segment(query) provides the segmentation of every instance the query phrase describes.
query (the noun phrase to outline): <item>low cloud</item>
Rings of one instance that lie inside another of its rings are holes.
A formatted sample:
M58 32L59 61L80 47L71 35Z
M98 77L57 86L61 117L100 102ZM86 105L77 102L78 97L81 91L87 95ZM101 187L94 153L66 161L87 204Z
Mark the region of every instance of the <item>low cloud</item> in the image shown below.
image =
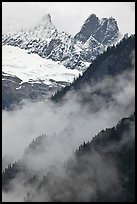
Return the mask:
M46 150L37 155L29 154L26 158L24 155L24 160L28 169L30 169L35 172L41 171L44 175L51 169L57 172L57 176L67 179L65 176L66 172L62 169L63 164L67 162L72 156L79 145L90 140L99 132L107 127L111 127L117 124L118 121L123 117L129 116L135 109L135 78L134 69L128 72L124 72L121 76L105 79L94 85L91 90L90 84L79 92L69 92L66 96L66 101L62 104L55 104L50 101L43 103L33 103L29 101L24 101L24 105L22 107L10 112L3 110L2 113L2 151L3 157L6 155L12 157L12 160L16 161L22 158L24 154L24 150L33 139L42 134L46 134L45 149ZM106 163L110 161L106 161L99 155L95 155L95 159L93 155L91 162L91 167L96 159L95 165L99 165L95 168L97 174L97 178L93 182L100 186L104 184L96 183L96 181L103 174L98 169L103 168L104 176L104 182L106 182L106 177L112 178L114 185L118 186L117 179L117 173L112 173L117 170L114 165ZM13 183L13 191L8 194L3 194L3 201L8 202L9 196L11 200L17 199L20 192L24 192L21 199L19 195L19 200L24 198L22 197L26 195L28 189L22 190L23 187L19 183L20 178L16 178ZM83 175L84 180L86 185L86 181L90 178L91 175ZM81 178L77 178L77 175L71 175L76 177L78 183L77 188L82 181ZM104 93L109 93L112 97L104 97ZM90 99L90 104L87 100L83 101L84 96ZM86 186L87 190L88 193L88 187L90 192L92 187ZM96 94L98 90L102 93L100 94ZM69 197L68 193L63 199ZM94 167L91 173L94 174ZM107 191L110 186L106 186ZM51 199L47 195L47 200ZM93 196L94 192L95 188L93 188ZM46 192L45 191L44 198L45 199ZM86 199L84 196L82 200ZM111 168L105 168L109 166ZM85 188L84 184L82 188Z
M84 154L80 157L76 159L74 155L69 158L65 163L61 162L57 164L55 163L51 166L47 165L44 172L40 170L41 165L44 161L46 156L41 153L37 158L37 154L34 158L30 152L30 155L27 155L26 159L29 159L29 163L26 164L26 160L23 160L27 166L28 170L28 174L30 173L31 177L33 177L33 173L38 174L38 183L33 183L28 185L24 187L24 181L27 181L27 175L19 174L11 183L11 190L7 193L3 193L3 201L16 201L20 202L26 199L30 202L60 202L90 202L88 201L97 202L101 195L103 199L113 202L111 200L120 201L120 197L123 192L122 181L128 179L122 174L122 180L120 178L121 174L117 166L116 161L112 159L109 153L116 152L125 145L133 144L135 137L135 127L134 123L127 122L129 123L129 130L123 132L122 139L118 144L114 143L105 147L100 153L94 150L89 154ZM35 171L31 171L33 170L34 165L35 167ZM35 164L30 162L34 160ZM38 158L40 160L37 164ZM107 197L103 198L105 194ZM39 172L37 167L39 166ZM41 176L45 174L45 177Z

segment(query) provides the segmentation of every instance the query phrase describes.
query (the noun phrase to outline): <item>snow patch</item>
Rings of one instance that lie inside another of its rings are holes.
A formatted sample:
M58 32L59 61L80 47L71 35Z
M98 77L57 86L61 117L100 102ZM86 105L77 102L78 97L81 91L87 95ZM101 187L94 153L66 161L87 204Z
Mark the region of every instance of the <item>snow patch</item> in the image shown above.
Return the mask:
M5 76L12 75L16 76L22 80L21 84L22 83L26 82L30 82L34 83L34 81L38 83L42 80L44 84L51 84L50 79L57 81L72 82L73 82L74 78L78 77L82 72L75 69L68 69L63 65L51 60L52 59L46 59L42 58L37 54L33 54L35 53L28 54L26 50L20 49L20 48L7 45L3 45L5 46L2 46L2 71L6 72L5 73Z

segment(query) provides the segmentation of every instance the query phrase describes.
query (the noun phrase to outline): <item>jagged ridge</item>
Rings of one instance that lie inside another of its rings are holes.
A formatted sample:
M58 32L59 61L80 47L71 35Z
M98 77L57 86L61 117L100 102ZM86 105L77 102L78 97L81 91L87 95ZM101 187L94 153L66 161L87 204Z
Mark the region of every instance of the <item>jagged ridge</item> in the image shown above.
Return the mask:
M90 63L101 53L105 50L107 46L112 44L116 42L120 35L116 20L113 18L104 18L100 20L95 14L90 15L83 25L81 29L74 37L64 32L59 32L55 27L52 22L50 14L44 16L38 24L28 30L23 30L17 33L12 35L8 34L2 36L2 41L3 45L10 45L17 46L23 49L27 49L31 54L31 52L36 53L45 58L49 58L55 61L60 61L68 68L74 69L75 68L85 70L87 66L87 62Z

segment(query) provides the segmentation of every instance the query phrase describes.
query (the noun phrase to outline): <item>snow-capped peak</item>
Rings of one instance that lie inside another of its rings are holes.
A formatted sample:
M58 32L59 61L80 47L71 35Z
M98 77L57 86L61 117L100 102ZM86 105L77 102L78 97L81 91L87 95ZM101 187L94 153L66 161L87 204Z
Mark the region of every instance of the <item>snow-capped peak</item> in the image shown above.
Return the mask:
M39 22L34 28L38 29L36 28L41 27L43 28L41 29L45 28L43 29L49 29L47 30L51 29L55 29L55 27L52 22L51 19L51 15L49 14L47 14L43 16L42 19L41 18Z
M7 36L7 35L2 36L2 41L3 45L8 45L17 46L21 48L29 51L29 53L36 53L44 58L49 58L55 61L59 61L68 68L74 69L75 68L79 70L85 70L85 63L91 63L96 57L101 52L106 49L106 47L116 42L119 36L118 30L119 31L116 20L112 17L108 18L103 18L100 20L95 14L91 14L84 23L79 32L74 36L72 36L64 32L58 32L58 31L52 22L50 14L45 14L39 23L30 29L14 34L16 35L11 35Z
M47 14L43 16L41 20L41 22L44 22L42 23L49 21L47 22L51 22L51 15L49 14Z

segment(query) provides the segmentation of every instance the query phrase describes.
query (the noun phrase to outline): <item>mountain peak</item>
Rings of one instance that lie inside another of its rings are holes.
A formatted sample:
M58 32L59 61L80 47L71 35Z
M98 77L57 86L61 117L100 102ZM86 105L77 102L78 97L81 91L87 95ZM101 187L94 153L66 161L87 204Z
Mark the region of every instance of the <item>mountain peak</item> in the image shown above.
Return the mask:
M111 16L112 17L107 18L112 21L116 21L116 19L115 18Z
M75 39L84 43L92 36L100 43L103 43L103 45L107 45L108 43L112 44L111 43L118 38L119 34L119 29L117 23L117 22L114 17L104 18L99 19L95 14L91 14L86 20L83 25L80 31L75 35Z
M97 14L90 14L86 21L89 19L97 19L99 18L95 15Z
M117 25L117 22L115 18L111 16L111 17L106 18L102 18L101 21L102 23L107 22L111 22L109 23Z
M91 23L89 24L98 23L99 22L99 18L94 14L90 14L88 18L86 20L84 24L85 26L88 22L88 24Z
M89 15L89 16L84 23L79 33L78 32L75 36L76 39L85 43L89 38L90 36L94 34L94 33L98 28L100 23L100 19L94 14L93 14Z
M46 29L52 29L50 30L55 29L55 27L52 22L51 17L52 16L48 13L49 14L44 15L41 19L37 25L37 27L41 27L43 30L43 28Z
M43 16L41 20L41 22L51 22L51 15L49 14L47 14Z

